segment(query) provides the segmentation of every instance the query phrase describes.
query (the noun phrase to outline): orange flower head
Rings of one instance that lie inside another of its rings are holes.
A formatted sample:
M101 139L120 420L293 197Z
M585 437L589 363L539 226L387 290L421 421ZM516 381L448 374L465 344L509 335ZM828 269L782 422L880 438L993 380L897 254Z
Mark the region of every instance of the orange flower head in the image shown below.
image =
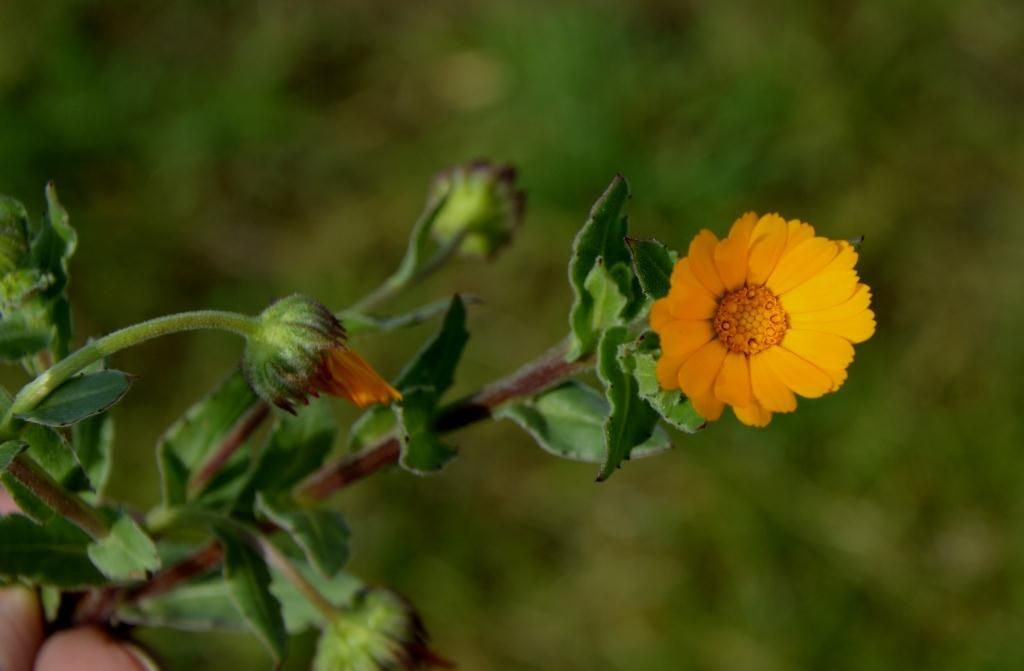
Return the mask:
M649 325L659 335L662 349L656 371L661 387L682 390L706 420L718 420L726 404L731 406L738 419L749 426L766 426L775 412L792 412L796 407L796 394L811 399L839 389L854 355L853 344L867 340L875 331L875 317L870 308L871 290L861 282L854 268L859 255L848 242L820 238L809 224L772 214L761 216L749 212L735 222L727 238L720 241L712 232L703 229L690 244L688 254L674 265L669 294L653 303Z
M314 299L300 295L293 295L275 302L260 314L257 332L248 339L242 363L243 372L253 390L263 399L293 413L297 404L307 404L310 396L317 397L323 392L344 398L361 408L377 403L384 404L401 399L401 394L390 385L361 357L347 346L345 329L328 309Z

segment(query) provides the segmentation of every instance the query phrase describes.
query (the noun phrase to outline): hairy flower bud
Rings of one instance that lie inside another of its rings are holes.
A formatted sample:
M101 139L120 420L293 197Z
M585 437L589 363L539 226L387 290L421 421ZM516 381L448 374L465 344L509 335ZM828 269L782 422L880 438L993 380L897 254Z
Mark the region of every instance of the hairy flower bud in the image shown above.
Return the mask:
M419 669L434 667L452 667L449 662L439 657L427 647L427 635L419 616L408 602L391 591L376 588L364 590L356 595L350 608L339 615L324 629L318 647L314 665L315 671L393 671Z
M432 190L432 198L447 197L433 225L433 235L442 244L448 244L462 235L459 252L467 256L490 257L511 240L512 233L522 220L526 194L516 188L516 170L509 165L496 165L483 160L445 170L436 176Z
M263 399L293 413L295 404L307 404L310 396L317 397L323 392L342 397L362 408L375 403L387 403L401 398L400 394L378 375L365 360L347 347L345 329L329 310L313 298L296 294L277 301L264 310L259 317L256 331L248 339L242 362L243 373L254 391Z

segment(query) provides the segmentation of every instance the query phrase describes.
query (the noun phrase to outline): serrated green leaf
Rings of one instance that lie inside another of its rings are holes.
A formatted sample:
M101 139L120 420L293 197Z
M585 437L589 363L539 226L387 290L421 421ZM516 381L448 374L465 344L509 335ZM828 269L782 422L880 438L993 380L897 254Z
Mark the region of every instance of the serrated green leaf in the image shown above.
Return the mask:
M657 353L657 336L651 332L643 337L647 348L637 348L629 346L620 352L623 367L632 373L637 382L639 395L653 407L663 419L676 429L689 433L695 433L704 427L706 422L696 411L689 400L684 397L679 390L663 390L656 377ZM653 344L654 350L649 349Z
M0 321L0 360L7 362L16 362L25 357L33 355L47 347L53 340L55 336L55 330L53 326L37 319L31 319L27 314L20 312L15 312L6 314Z
M456 295L452 298L439 332L425 345L400 374L395 386L401 391L418 387L431 387L438 398L453 384L455 370L470 335L466 327L466 313L465 306L460 296Z
M311 628L321 629L327 623L324 614L317 610L301 592L288 580L274 571L271 590L282 606L282 613L289 633L297 634ZM329 603L339 605L350 603L355 595L363 587L363 583L357 578L349 574L342 572L329 579L323 577L302 563L295 561L294 566Z
M594 350L600 332L594 327L593 311L595 302L593 296L586 286L586 282L600 256L607 268L611 269L620 263L630 263L630 256L625 243L627 228L626 208L630 195L628 183L621 175L617 175L591 209L590 215L575 239L569 266L569 280L574 293L574 301L569 318L572 335L572 342L568 358L574 360Z
M28 444L20 440L12 440L0 444L0 472L5 471L9 463L16 457L24 451L28 449Z
M71 378L59 386L31 411L17 415L18 419L48 426L58 427L69 426L77 422L105 411L122 399L130 387L132 379L124 372L113 370L104 370L99 372L82 374Z
M315 399L297 415L282 413L277 416L272 429L261 451L255 460L243 493L239 498L240 505L247 506L252 503L257 492L273 493L286 491L320 466L334 444L337 431L337 422L326 399Z
M0 577L21 578L40 584L71 588L102 584L107 581L88 559L87 548L91 540L88 535L59 516L52 517L43 525L36 524L27 517L18 514L0 517Z
M72 428L72 447L96 494L102 496L107 485L111 471L114 434L114 425L112 417L105 412L76 423Z
M62 434L53 428L37 424L25 424L20 437L30 445L28 453L51 477L61 485L75 491L81 491L88 488L88 481L76 457Z
M417 387L405 392L402 402L393 406L397 422L402 433L402 447L400 459L400 465L407 470L422 475L432 473L441 469L457 454L455 450L443 444L433 428L433 418L436 405L436 396L433 388Z
M157 444L158 461L160 466L164 505L170 507L181 505L188 500L187 485L194 469L201 466L220 445L240 419L258 400L240 373L236 372L229 376L207 396L193 405L184 416L169 428Z
M164 627L190 631L227 630L244 630L249 626L232 601L228 584L220 576L198 582L179 586L156 597L126 604L119 607L114 617L117 621L139 626Z
M77 246L77 234L70 225L68 214L58 200L55 187L51 182L46 188L47 211L44 220L31 244L31 254L34 265L54 278L43 294L47 298L56 298L66 288L68 280L68 260L74 253Z
M257 495L256 510L259 515L272 522L288 534L294 542L299 545L314 568L326 578L332 577L345 565L349 557L349 541L351 533L341 514L332 510L297 507L281 497L270 497L261 493Z
M494 413L495 419L510 419L526 431L542 449L556 456L588 463L604 463L606 456L604 425L609 413L609 404L605 397L594 389L575 380L571 380L526 400L500 406ZM630 458L640 458L660 453L672 447L667 434L657 426L652 435L646 442L633 448Z
M143 579L147 573L160 568L160 561L155 544L149 537L128 514L122 512L110 528L110 533L105 537L90 544L87 551L91 561L106 576L115 580Z
M280 604L270 591L271 574L261 555L251 547L239 532L222 525L214 530L224 550L223 574L230 598L250 628L270 652L276 664L280 664L287 651L287 635Z
M658 299L668 294L671 283L671 276L674 265L673 254L661 243L653 239L643 240L627 239L628 247L632 257L633 267L637 278L645 294L652 299Z
M584 286L592 298L591 319L591 328L594 333L599 333L610 326L621 323L621 316L629 301L628 297L624 294L619 278L615 277L604 264L603 258L599 257L585 281ZM626 267L621 264L615 267L621 271ZM616 273L621 276L621 272Z
M605 442L607 450L605 461L598 475L598 482L607 479L623 461L629 459L632 449L650 438L655 428L659 416L650 405L639 397L637 383L632 374L623 369L619 356L620 347L630 340L628 329L618 326L606 330L599 343L597 369L598 375L605 386L606 396L610 405L610 413L604 424Z

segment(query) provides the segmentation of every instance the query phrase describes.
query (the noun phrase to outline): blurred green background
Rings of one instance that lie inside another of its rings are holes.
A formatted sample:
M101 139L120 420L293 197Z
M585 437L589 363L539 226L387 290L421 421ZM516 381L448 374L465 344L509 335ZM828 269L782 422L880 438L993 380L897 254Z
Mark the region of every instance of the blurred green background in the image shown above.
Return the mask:
M440 649L467 670L1011 669L1024 667L1024 427L1019 416L1024 398L1024 77L1024 5L1016 2L923 1L790 3L602 2L238 2L114 3L91 0L0 3L0 189L40 212L44 181L54 178L81 238L71 286L80 338L169 311L210 306L256 311L274 297L301 290L340 308L372 288L396 263L434 171L479 156L515 163L529 197L526 223L514 245L493 264L462 262L400 301L397 308L457 290L481 295L456 394L505 373L562 338L570 296L564 272L571 240L593 199L617 171L633 184L632 231L682 249L701 226L723 234L736 215L751 209L805 219L832 238L866 235L859 269L874 291L879 332L861 348L844 389L754 431L728 417L660 458L629 463L607 483L594 485L595 467L551 459L508 422L472 428L453 437L464 453L439 476L421 480L398 471L372 478L337 497L356 534L352 570L372 582L393 585L417 602ZM141 376L116 416L119 428L116 494L141 505L158 499L152 446L159 433L201 392L235 366L239 344L228 335L170 337L118 356L118 366ZM264 668L266 658L250 638L146 634L176 669ZM432 326L357 343L384 372L395 374Z

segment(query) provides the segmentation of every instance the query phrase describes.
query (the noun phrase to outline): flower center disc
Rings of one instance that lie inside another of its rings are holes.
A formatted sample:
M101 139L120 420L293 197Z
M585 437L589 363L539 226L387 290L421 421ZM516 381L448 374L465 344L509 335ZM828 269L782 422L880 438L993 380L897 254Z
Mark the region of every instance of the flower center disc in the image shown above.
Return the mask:
M717 335L729 351L747 354L754 354L763 351L780 342L788 327L788 319L786 313L775 296L766 288L762 286L744 287L728 293L722 298L714 319L714 328Z

